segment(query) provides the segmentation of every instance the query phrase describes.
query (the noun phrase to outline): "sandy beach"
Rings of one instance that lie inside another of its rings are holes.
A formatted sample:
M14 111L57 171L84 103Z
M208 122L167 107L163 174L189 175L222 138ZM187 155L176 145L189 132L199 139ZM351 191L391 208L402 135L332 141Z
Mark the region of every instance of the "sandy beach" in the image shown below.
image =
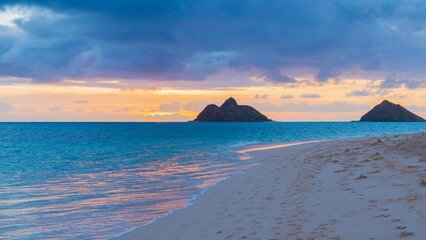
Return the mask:
M211 188L195 200L193 205L157 220L153 223L135 230L116 239L213 239L357 239L425 239L426 232L426 133L416 134L354 139L325 141L249 152L255 162L261 163L247 170L245 174L232 177Z

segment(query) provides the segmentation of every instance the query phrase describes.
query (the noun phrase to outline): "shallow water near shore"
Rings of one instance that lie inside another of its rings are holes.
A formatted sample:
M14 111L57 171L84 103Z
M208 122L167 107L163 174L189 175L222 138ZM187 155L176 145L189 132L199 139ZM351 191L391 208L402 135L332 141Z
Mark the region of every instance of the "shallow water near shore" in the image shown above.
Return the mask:
M252 145L260 145L281 142L293 142L332 139L377 136L426 132L426 123L286 123L272 122L270 123L0 123L0 239L104 239L121 233L129 229L146 224L155 218L163 216L171 210L184 207L191 198L201 193L204 189L229 176L235 175L255 163L239 159L240 154L233 150Z

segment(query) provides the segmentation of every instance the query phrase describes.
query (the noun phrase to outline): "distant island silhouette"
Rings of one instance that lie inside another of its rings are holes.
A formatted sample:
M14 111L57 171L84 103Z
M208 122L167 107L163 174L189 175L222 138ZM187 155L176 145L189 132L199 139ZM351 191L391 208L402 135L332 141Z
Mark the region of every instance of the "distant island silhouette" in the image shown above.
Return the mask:
M425 122L425 119L409 111L400 105L392 103L386 100L383 101L383 102L376 106L371 110L363 116L361 117L360 122Z
M234 98L230 97L219 107L214 104L207 105L202 112L200 112L196 119L193 120L193 122L268 122L272 121L251 106L243 105L238 105Z

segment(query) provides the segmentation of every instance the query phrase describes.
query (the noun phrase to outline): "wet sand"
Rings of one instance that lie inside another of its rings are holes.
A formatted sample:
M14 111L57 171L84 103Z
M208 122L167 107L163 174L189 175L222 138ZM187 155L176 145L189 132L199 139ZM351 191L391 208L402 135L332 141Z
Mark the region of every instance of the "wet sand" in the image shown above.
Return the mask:
M117 239L215 239L363 239L424 239L426 233L426 133L406 135L327 141L250 152L254 160L260 164L247 170L245 174L232 177L211 188L204 194L195 200L195 204L122 236Z

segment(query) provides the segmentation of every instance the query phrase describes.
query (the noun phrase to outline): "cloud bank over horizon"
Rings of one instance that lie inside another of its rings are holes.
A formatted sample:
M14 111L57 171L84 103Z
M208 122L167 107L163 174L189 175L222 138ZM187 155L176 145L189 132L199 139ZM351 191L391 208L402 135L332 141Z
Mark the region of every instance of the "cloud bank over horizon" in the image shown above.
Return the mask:
M247 78L247 84L253 79L274 83L292 83L297 78L309 77L321 83L331 79L350 78L383 79L380 88L423 88L426 84L426 2L413 0L362 0L358 1L340 0L316 1L312 0L286 1L271 0L267 3L253 0L245 1L228 0L208 1L185 0L149 1L114 1L110 0L96 1L5 0L0 3L0 76L30 79L35 83L53 83L68 79L130 79L156 81L201 81L230 71ZM353 96L370 94L366 92L354 92Z

